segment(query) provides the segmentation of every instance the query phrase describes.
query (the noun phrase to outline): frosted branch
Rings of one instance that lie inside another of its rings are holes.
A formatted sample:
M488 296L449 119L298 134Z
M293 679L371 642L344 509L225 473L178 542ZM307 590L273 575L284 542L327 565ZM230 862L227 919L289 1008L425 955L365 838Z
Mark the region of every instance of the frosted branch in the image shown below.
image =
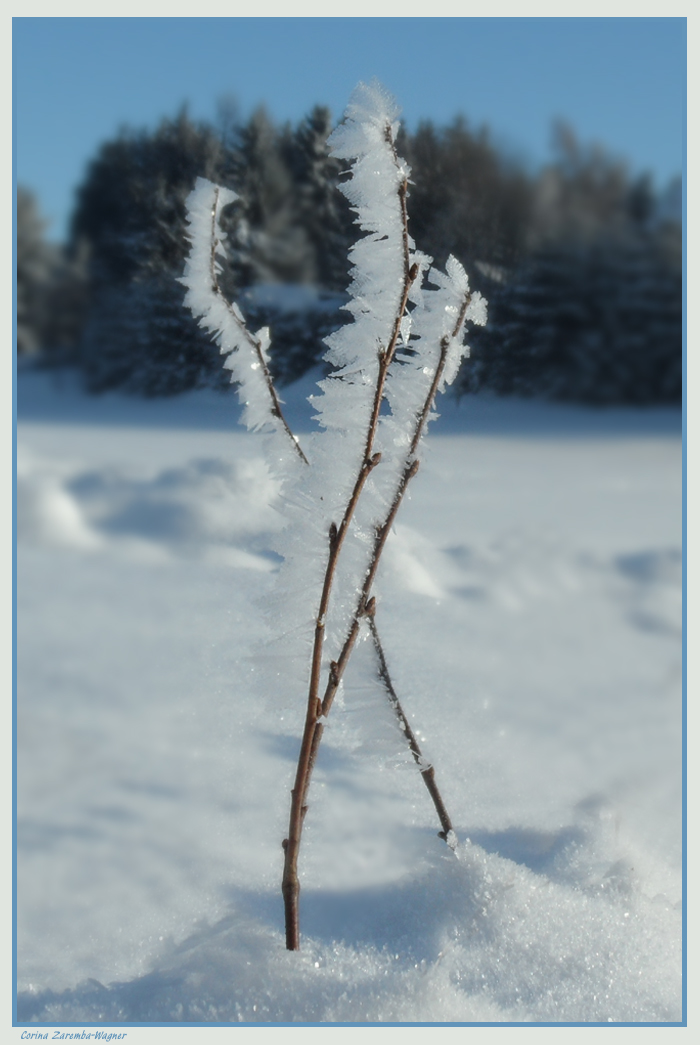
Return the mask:
M407 742L436 810L442 829L439 835L453 850L457 845L457 837L437 784L434 767L425 760L419 744L401 704L393 684L375 620L374 599L372 605L367 607L367 618L378 662L378 673L387 693L390 705L394 711L400 728Z
M358 211L358 225L372 232L352 249L354 299L348 307L356 315L355 323L334 336L327 357L343 369L345 394L355 390L353 399L363 415L367 389L372 388L368 375L373 374L373 392L359 466L340 524L330 523L328 557L316 619L305 725L292 796L289 831L285 846L285 866L282 889L285 901L287 948L299 949L297 862L307 794L316 751L324 727L318 720L324 715L319 697L326 622L339 558L367 479L380 462L382 454L373 450L387 376L397 348L412 286L421 270L418 261L411 261L406 208L408 169L398 158L394 144L395 129L385 99L377 90L361 85L348 109L345 122L331 137L330 142L334 155L354 158L353 179L341 187ZM343 668L331 661L328 675L338 686ZM322 424L330 419L325 396L320 401ZM348 379L357 366L365 379L355 384ZM384 263L383 273L376 270L378 246ZM333 390L332 378L323 383L328 394ZM356 117L361 103L362 119Z
M323 394L310 397L325 434L312 443L314 468L298 470L296 484L287 495L287 517L293 521L282 538L284 559L281 577L294 604L285 604L287 631L302 631L312 624L306 717L292 796L282 887L288 949L299 948L299 882L297 867L309 785L324 729L364 619L368 619L378 659L379 674L437 810L446 843L454 848L456 838L436 784L433 768L425 760L392 686L374 617L376 603L372 591L384 546L408 487L419 469L418 448L430 422L437 394L453 381L465 352L465 322L485 323L486 302L470 289L464 268L451 257L444 273L429 268L433 260L416 250L408 229L407 204L410 168L397 153L398 110L392 98L377 84L357 86L341 124L328 139L332 156L351 161L351 178L340 186L355 212L362 236L350 251L351 279L347 308L354 320L327 337L325 359L334 369L319 385ZM200 177L187 202L191 250L181 282L188 288L185 300L202 327L215 336L245 408L243 420L251 430L270 429L295 449L295 459L309 463L284 419L268 367L269 332L266 327L251 335L239 307L225 298L219 285L225 238L218 223L221 209L238 197ZM321 591L314 610L306 592L318 582ZM326 645L336 653L329 658Z
M308 464L307 459L285 420L269 369L269 330L264 326L254 335L249 332L239 307L224 296L219 285L220 266L216 255L225 258L224 236L219 223L220 209L239 198L235 192L216 185L204 178L198 178L195 187L187 199L188 236L192 244L181 281L187 288L184 302L204 329L213 334L222 354L228 355L223 367L231 371L231 380L237 382L239 400L244 407L243 420L249 430L271 429L282 434L286 445L292 445L296 454Z
M456 309L457 315L441 338L439 344L439 359L420 410L415 415L408 449L403 458L402 466L393 498L386 517L376 528L370 560L359 594L350 626L339 655L331 664L326 687L318 714L326 720L358 637L362 618L374 614L373 601L370 596L384 547L409 484L418 471L420 463L414 454L427 427L429 416L437 391L444 387L447 362L456 354L462 355L463 347L461 342L465 322L470 313L478 319L482 319L482 299L471 294L465 272L460 265L455 273L459 278L445 284L444 290L452 295L461 292L464 298ZM317 724L312 737L307 782L307 788L323 732L323 726ZM446 315L446 307L441 299L442 311ZM437 307L434 313L442 315ZM304 791L303 802L307 798Z

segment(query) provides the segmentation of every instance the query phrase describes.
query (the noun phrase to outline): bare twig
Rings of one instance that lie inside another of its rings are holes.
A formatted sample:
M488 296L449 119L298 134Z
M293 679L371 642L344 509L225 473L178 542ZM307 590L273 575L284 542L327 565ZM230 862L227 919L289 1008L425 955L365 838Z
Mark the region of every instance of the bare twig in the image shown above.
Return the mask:
M366 615L378 662L378 674L386 690L390 705L396 714L399 725L405 737L435 807L442 829L438 835L454 850L457 845L457 838L436 781L434 768L425 759L395 690L389 671L375 620L375 604L373 598L368 605Z

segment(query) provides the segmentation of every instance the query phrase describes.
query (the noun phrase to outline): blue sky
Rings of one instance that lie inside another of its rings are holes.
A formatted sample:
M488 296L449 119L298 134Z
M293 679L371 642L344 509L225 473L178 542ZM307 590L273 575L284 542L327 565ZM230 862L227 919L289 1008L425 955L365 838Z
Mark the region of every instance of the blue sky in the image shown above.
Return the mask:
M356 82L376 76L396 95L409 128L425 117L444 124L462 112L473 126L488 125L497 144L533 168L549 160L553 119L567 119L584 143L600 142L613 154L627 160L632 171L650 170L660 187L681 170L684 120L686 22L675 18L230 18L14 18L13 25L17 181L36 192L51 238L61 238L86 164L102 142L115 135L121 125L153 128L163 116L173 116L186 101L193 117L214 119L218 98L234 95L244 116L262 102L275 119L297 121L316 103L327 104L338 119Z

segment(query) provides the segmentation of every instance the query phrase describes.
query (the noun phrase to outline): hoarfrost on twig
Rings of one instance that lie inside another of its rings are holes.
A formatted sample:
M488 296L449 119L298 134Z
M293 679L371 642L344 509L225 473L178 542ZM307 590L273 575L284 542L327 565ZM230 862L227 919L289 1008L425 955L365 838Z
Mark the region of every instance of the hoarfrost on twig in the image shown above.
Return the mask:
M351 178L340 186L356 214L356 223L365 234L351 250L351 283L346 306L354 320L326 338L326 360L333 368L310 399L322 430L311 442L308 459L287 426L268 370L270 334L266 327L251 335L239 308L225 300L218 283L225 246L219 222L220 209L237 199L236 194L200 178L188 200L189 236L193 244L182 281L188 289L185 302L219 344L245 407L243 419L250 429L270 431L286 448L275 463L288 471L285 508L288 523L277 549L284 559L275 603L280 633L298 645L300 635L310 661L306 720L292 798L283 883L289 949L299 947L297 861L308 791L316 753L347 664L365 620L375 641L380 677L440 817L441 836L454 851L458 842L435 782L434 768L422 753L393 688L376 626L373 587L382 551L409 484L418 471L420 445L433 416L435 396L453 382L468 348L464 342L466 323L486 323L486 301L470 288L466 271L452 256L444 273L431 267L432 259L417 250L408 230L407 205L410 167L397 153L398 107L379 83L357 85L342 122L329 139L331 155L351 162ZM292 460L310 463L312 468L290 470ZM291 672L284 681L292 689L301 684ZM301 663L297 652L288 663Z

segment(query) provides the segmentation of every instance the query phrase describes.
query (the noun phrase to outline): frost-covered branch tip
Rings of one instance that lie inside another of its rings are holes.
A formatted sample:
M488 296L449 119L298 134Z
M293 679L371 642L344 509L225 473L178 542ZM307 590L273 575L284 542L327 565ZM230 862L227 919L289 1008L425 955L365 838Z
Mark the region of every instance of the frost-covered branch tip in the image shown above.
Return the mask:
M307 459L285 420L269 369L269 329L265 326L252 335L248 330L243 316L237 304L226 299L219 285L221 266L216 256L226 259L225 236L220 227L220 211L239 198L236 193L199 177L186 202L188 224L187 233L191 246L181 281L187 288L184 302L204 329L213 334L222 354L228 355L223 367L231 371L231 380L238 383L238 399L244 407L243 422L251 430L271 429L282 434L287 445L292 445L297 455L307 463Z

